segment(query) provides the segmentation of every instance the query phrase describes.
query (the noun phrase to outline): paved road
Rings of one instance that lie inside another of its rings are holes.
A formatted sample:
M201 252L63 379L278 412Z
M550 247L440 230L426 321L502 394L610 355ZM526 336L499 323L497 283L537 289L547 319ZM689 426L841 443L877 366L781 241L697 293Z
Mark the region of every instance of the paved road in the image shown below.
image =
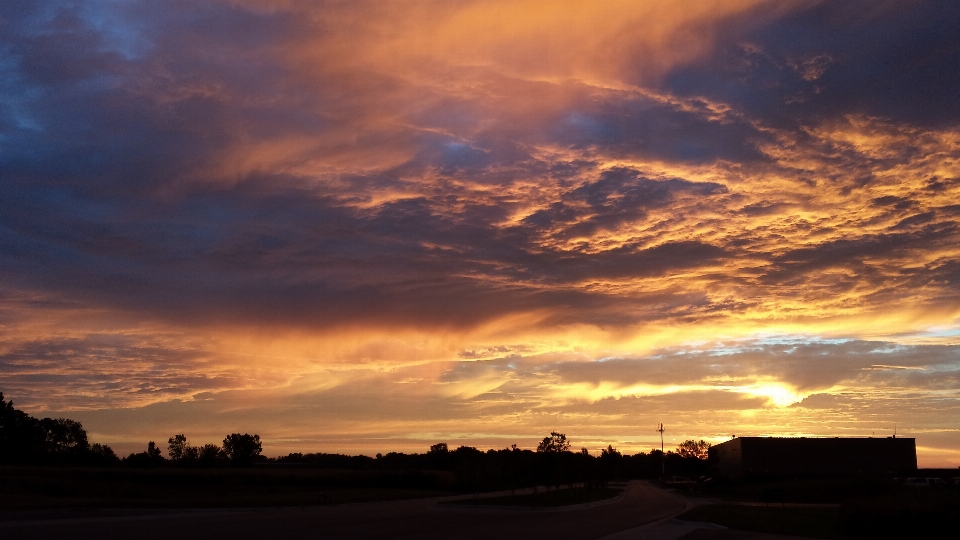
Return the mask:
M415 539L451 538L469 540L550 538L554 540L582 540L599 538L663 520L684 510L688 504L682 498L657 488L646 482L629 482L623 499L606 505L560 512L538 512L439 505L436 499L294 508L239 510L79 519L69 519L0 523L0 536L6 540L59 538L109 540L113 539L166 540L173 538L195 538L203 540L282 539ZM664 536L643 534L652 538Z

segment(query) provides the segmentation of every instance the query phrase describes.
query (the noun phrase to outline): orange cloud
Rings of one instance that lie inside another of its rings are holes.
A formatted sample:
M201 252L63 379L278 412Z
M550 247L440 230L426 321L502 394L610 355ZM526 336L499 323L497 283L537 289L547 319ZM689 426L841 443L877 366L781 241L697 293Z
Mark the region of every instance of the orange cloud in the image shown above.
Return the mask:
M958 321L960 130L954 48L930 45L957 39L951 14L928 15L922 4L878 6L869 13L816 2L379 2L236 1L157 7L145 2L81 10L63 3L11 15L0 43L16 57L0 66L1 94L15 96L0 112L0 165L5 191L0 213L0 387L32 410L76 412L102 436L126 442L183 422L208 437L226 426L249 425L293 447L368 448L379 440L401 440L410 448L447 435L468 441L532 440L558 426L598 444L606 438L642 450L655 436L644 428L669 418L680 436L723 438L726 433L865 433L909 417L939 460L957 435L940 418L952 418ZM928 21L921 37L908 20Z

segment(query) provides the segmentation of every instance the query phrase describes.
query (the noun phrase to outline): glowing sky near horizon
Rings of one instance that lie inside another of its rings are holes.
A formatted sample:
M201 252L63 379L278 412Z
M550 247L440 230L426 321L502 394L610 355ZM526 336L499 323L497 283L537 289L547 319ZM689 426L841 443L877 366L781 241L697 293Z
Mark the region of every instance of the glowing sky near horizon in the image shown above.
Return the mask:
M194 443L217 442L230 431L260 433L267 453L424 451L432 443L531 447L551 429L594 451L610 443L632 453L660 444L656 424L666 423L668 446L693 437L719 442L732 435L889 436L917 437L921 466L960 466L960 34L960 5L954 2L570 1L478 1L122 0L91 2L5 0L0 7L0 391L33 415L66 415L84 422L93 439L129 451L182 431Z

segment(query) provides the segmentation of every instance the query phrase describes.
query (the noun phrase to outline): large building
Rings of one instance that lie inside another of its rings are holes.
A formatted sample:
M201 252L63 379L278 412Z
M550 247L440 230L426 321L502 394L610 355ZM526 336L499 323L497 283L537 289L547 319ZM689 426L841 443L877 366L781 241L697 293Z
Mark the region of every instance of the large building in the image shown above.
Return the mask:
M790 438L768 437L738 437L709 448L710 458L720 476L735 478L754 476L823 476L868 475L896 475L907 474L917 469L915 438Z

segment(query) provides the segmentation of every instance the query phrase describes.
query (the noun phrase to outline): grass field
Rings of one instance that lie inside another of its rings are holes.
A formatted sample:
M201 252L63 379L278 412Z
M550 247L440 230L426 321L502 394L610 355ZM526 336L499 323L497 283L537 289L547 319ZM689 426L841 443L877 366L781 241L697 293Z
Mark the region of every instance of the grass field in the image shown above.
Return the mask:
M793 507L776 503L765 505L746 505L727 502L699 506L677 517L683 520L709 522L740 530L821 538L895 539L952 537L960 527L960 494L952 489L898 487L885 490L868 497L851 498L831 507Z
M600 501L615 497L621 493L622 489L610 488L597 488L589 490L582 488L543 491L533 494L489 498L469 499L454 502L450 504L508 506L527 507L558 507Z
M173 469L14 467L0 467L0 509L11 511L62 508L198 508L296 506L405 499L449 495L454 480L449 473L428 471L336 471L294 468L280 469Z
M682 520L714 523L734 529L768 533L831 539L844 538L839 531L840 512L838 508L785 508L776 505L764 506L747 506L727 504L701 505L677 517Z

